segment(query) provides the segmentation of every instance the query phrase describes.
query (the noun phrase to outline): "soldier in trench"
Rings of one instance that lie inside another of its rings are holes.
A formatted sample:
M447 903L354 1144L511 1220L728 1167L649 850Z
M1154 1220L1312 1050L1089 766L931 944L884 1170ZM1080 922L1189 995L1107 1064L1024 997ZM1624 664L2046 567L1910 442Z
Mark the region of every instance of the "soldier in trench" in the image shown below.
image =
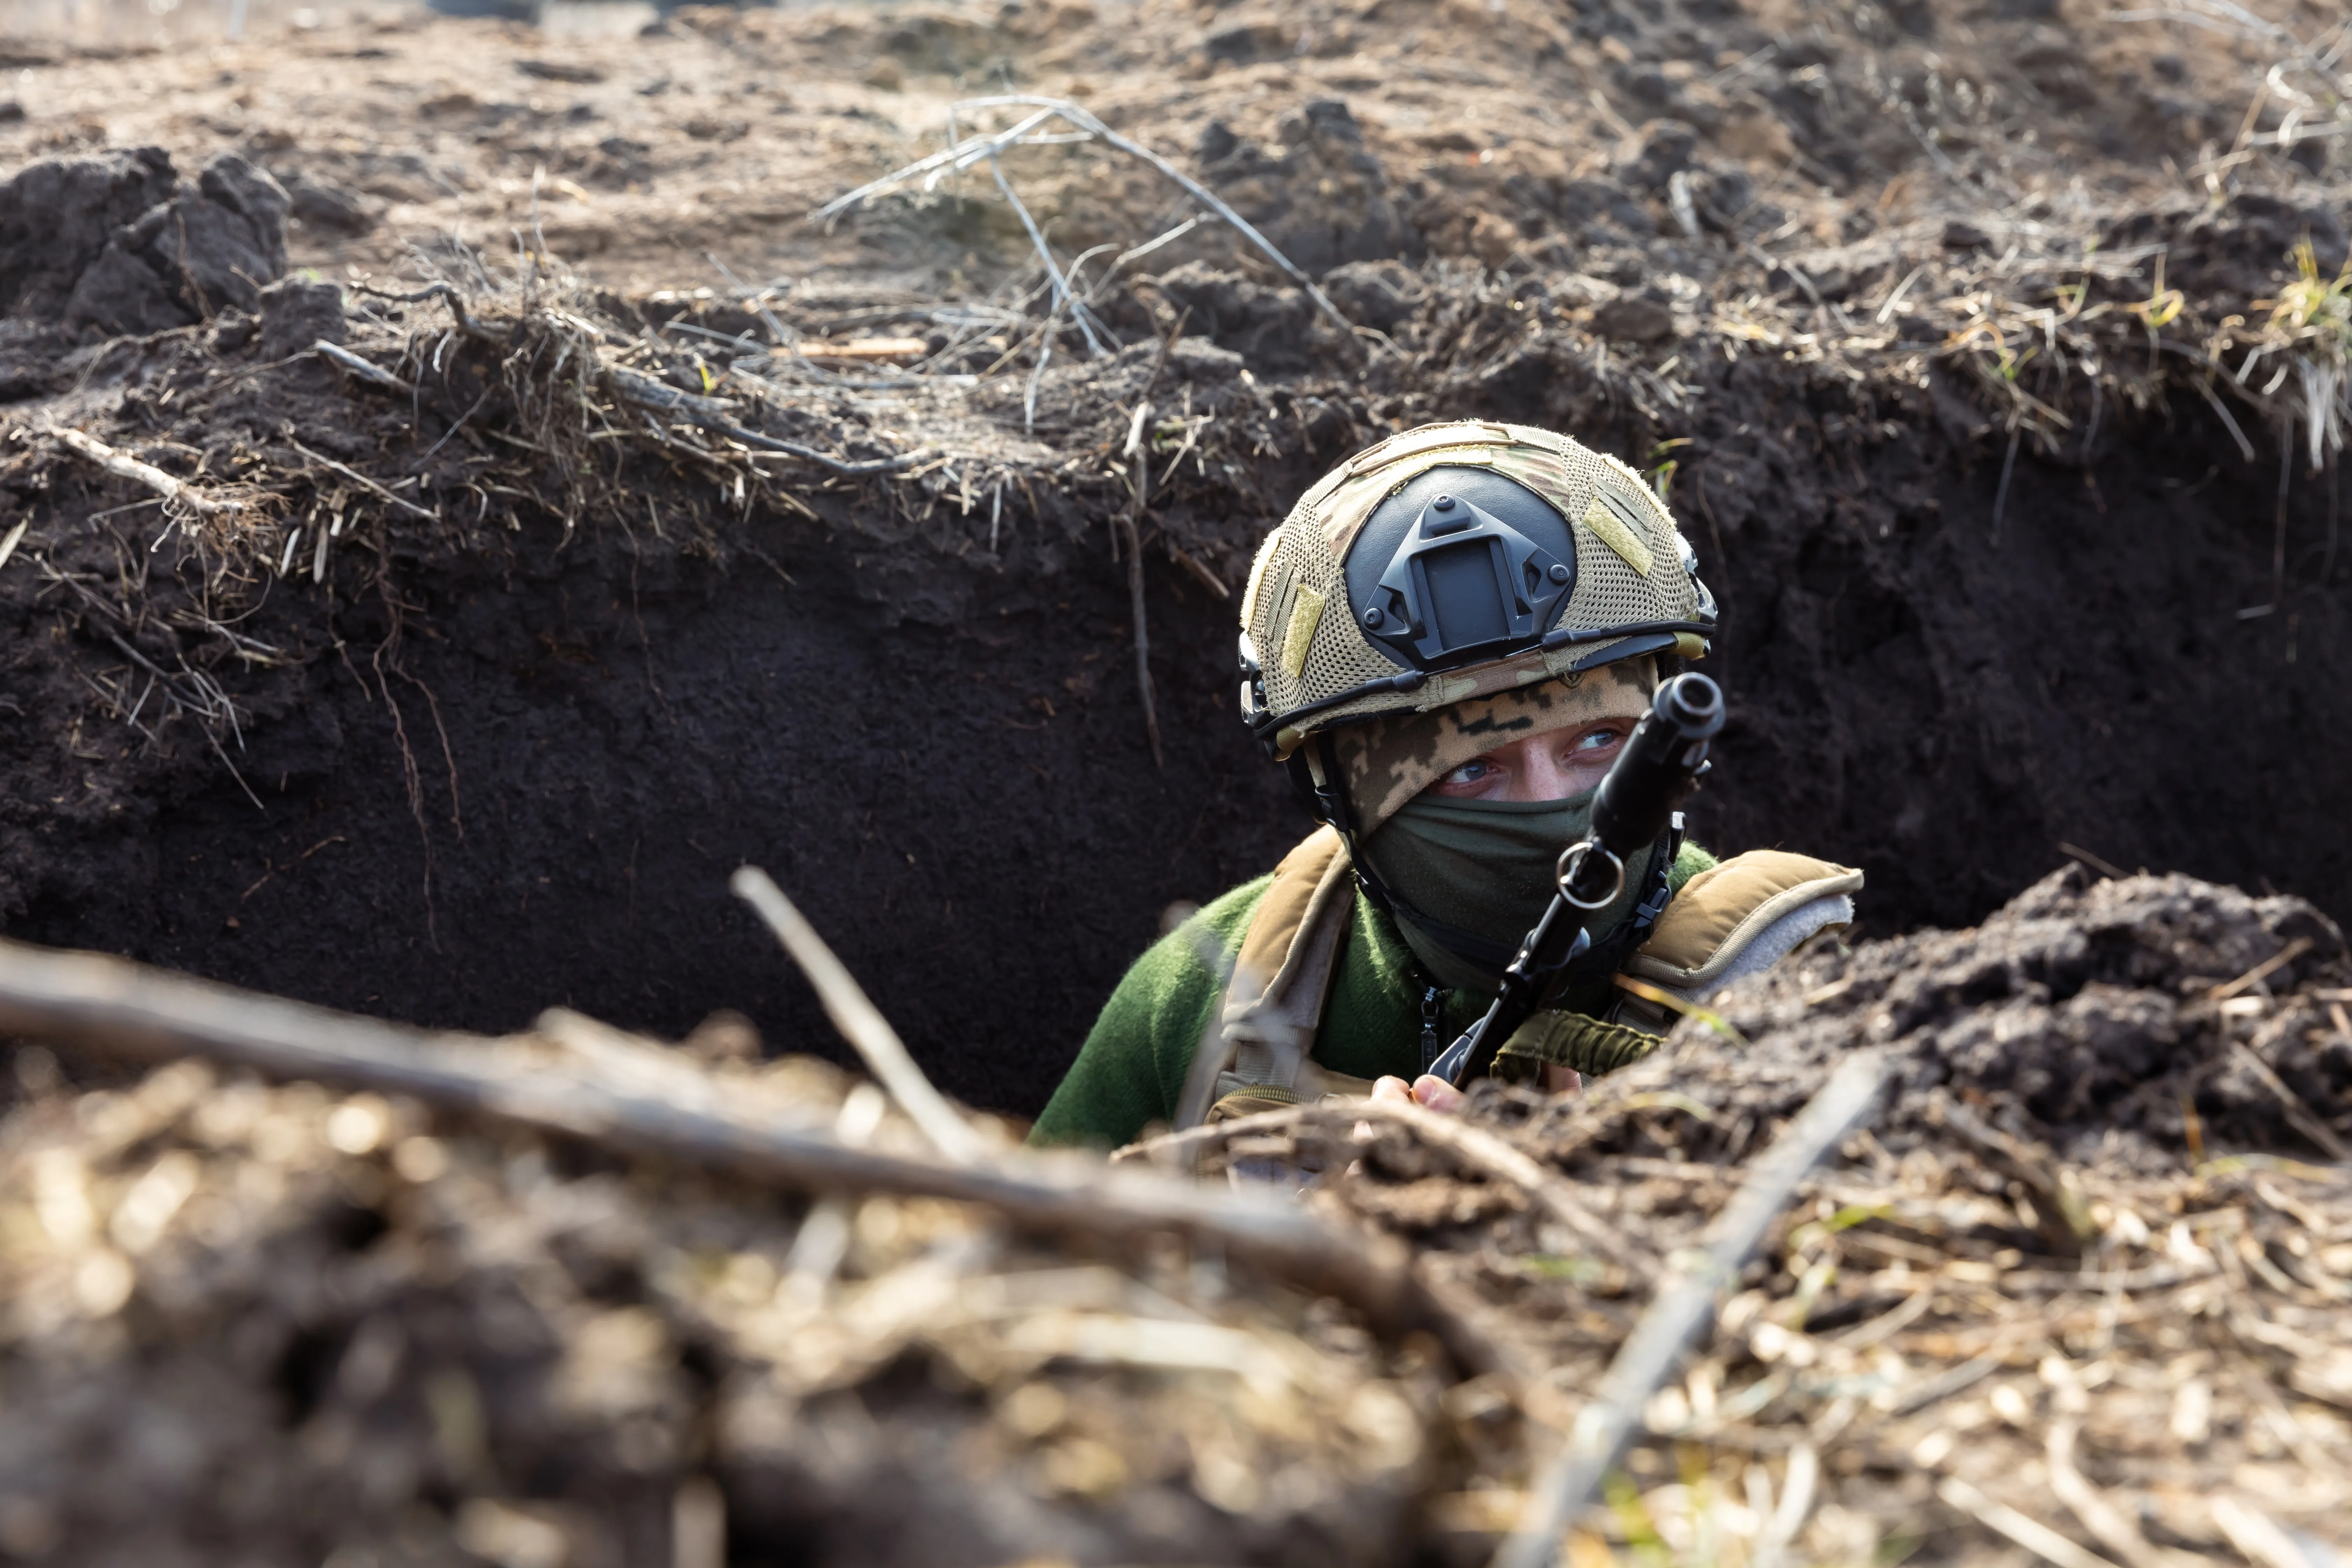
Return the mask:
M1452 1110L1462 1093L1425 1069L1493 999L1502 971L1551 897L1558 856L1589 828L1593 792L1662 680L1708 650L1717 608L1669 512L1629 468L1554 432L1465 421L1408 430L1359 455L1315 485L1260 549L1242 605L1242 712L1255 737L1290 773L1322 824L1271 872L1223 894L1142 956L1111 997L1031 1136L1036 1143L1124 1144L1155 1125L1189 1125L1335 1095L1404 1099ZM1513 1034L1496 1058L1496 1075L1564 1091L1655 1048L1676 999L1698 1002L1733 978L1769 966L1816 932L1852 921L1860 871L1780 850L1718 859L1685 837L1677 825L1629 865L1618 900L1591 918L1595 975Z

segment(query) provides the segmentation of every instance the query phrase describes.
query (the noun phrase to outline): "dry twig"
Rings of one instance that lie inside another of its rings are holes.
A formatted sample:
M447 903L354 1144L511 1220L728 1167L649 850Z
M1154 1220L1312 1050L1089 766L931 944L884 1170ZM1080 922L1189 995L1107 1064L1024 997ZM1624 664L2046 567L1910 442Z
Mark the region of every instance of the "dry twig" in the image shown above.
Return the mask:
M440 1108L627 1152L730 1170L748 1179L796 1189L932 1197L982 1205L1022 1228L1123 1246L1143 1234L1170 1233L1203 1244L1293 1287L1348 1301L1384 1331L1432 1331L1465 1365L1483 1372L1503 1364L1485 1338L1440 1307L1412 1278L1403 1247L1388 1238L1331 1226L1282 1198L1211 1189L1144 1172L1107 1170L1099 1160L1001 1152L971 1166L849 1145L826 1129L791 1126L722 1097L698 1106L667 1093L620 1090L592 1059L549 1059L537 1039L423 1031L184 977L103 955L66 952L0 939L0 1032L151 1060L195 1056L247 1068L269 1078L339 1083L415 1098Z
M1295 1134L1310 1130L1341 1131L1377 1121L1402 1126L1422 1142L1444 1150L1478 1175L1524 1194L1549 1216L1640 1282L1656 1284L1660 1268L1583 1199L1580 1184L1519 1151L1500 1135L1454 1116L1436 1113L1412 1103L1353 1099L1343 1102L1294 1106L1161 1135L1117 1151L1112 1161L1189 1165L1213 1147L1262 1136Z
M363 379L405 395L414 395L417 390L412 384L340 345L320 339L312 346L312 352Z
M2115 1564L2084 1548L2049 1526L1989 1497L1958 1478L1947 1475L1937 1482L1937 1492L1947 1503L2058 1568L2116 1568Z
M1152 408L1148 400L1138 400L1131 416L1122 456L1129 467L1130 502L1117 519L1123 533L1132 617L1136 675L1150 746L1156 768L1164 772L1164 761L1149 662L1149 636L1145 605L1143 561L1139 521L1148 500L1150 457L1142 437Z
M751 449L795 458L847 476L859 477L902 471L936 455L927 447L885 458L860 461L839 458L802 445L768 437L742 426L732 418L736 408L732 402L691 395L624 366L607 362L601 367L608 386L622 399L723 436Z
M825 203L811 216L814 221L830 221L852 207L920 176L929 190L942 177L985 159L992 162L1005 149L1039 138L1045 121L1057 117L1076 129L1079 135L1055 134L1056 141L1094 139L1146 163L1234 227L1307 294L1319 311L1344 331L1353 333L1353 326L1309 276L1228 205L1156 152L1114 132L1086 109L1064 100L1018 94L989 96L958 101L950 106L950 118L965 111L993 107L1027 108L1034 111L1006 131L971 137ZM1044 243L1032 224L1029 231L1042 251Z
M1601 1217L1582 1197L1578 1184L1526 1154L1496 1134L1455 1117L1429 1110L1416 1103L1367 1100L1344 1107L1347 1113L1361 1121L1382 1121L1410 1128L1420 1139L1447 1151L1477 1173L1524 1192L1551 1218L1645 1285L1655 1286L1661 1279L1658 1265L1633 1247L1619 1228Z
M68 426L56 426L49 432L64 446L116 476L138 482L159 493L170 504L205 518L226 517L246 510L250 503L241 500L219 499L80 431Z
M831 1021L857 1051L872 1073L942 1154L960 1164L971 1165L987 1152L982 1140L922 1072L898 1035L856 980L798 910L762 870L747 865L734 872L730 888L759 913L816 990Z
M1495 1557L1495 1568L1542 1568L1555 1561L1566 1524L1582 1510L1627 1443L1646 1401L1713 1316L1717 1291L1734 1279L1804 1177L1875 1104L1890 1069L1884 1057L1867 1053L1847 1058L1756 1165L1706 1232L1705 1258L1682 1261L1614 1358L1594 1398L1580 1410L1562 1449L1533 1489L1515 1531Z
M2095 1537L2132 1568L2189 1568L2190 1559L2155 1548L2139 1530L2098 1492L2074 1464L2074 1449L2081 1425L2074 1417L2062 1417L2051 1425L2045 1452L2053 1491Z
M397 495L384 486L341 462L315 452L299 442L289 440L289 445L304 458L350 479L394 505L428 521L439 521L438 514Z

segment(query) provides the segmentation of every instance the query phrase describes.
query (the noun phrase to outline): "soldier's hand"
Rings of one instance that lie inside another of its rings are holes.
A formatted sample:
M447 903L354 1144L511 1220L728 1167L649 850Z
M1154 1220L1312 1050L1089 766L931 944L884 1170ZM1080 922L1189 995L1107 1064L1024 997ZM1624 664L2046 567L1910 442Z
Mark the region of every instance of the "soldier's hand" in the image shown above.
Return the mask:
M1370 1098L1375 1100L1418 1103L1427 1109L1444 1113L1456 1112L1467 1100L1464 1092L1436 1076L1424 1074L1409 1086L1401 1077L1386 1076L1376 1080ZM1581 1077L1574 1069L1546 1063L1542 1069L1542 1087L1551 1093L1575 1093L1580 1091Z
M1444 1079L1425 1073L1409 1086L1402 1078L1389 1075L1375 1081L1370 1099L1380 1101L1417 1103L1429 1110L1447 1113L1457 1111L1466 1100L1466 1096Z

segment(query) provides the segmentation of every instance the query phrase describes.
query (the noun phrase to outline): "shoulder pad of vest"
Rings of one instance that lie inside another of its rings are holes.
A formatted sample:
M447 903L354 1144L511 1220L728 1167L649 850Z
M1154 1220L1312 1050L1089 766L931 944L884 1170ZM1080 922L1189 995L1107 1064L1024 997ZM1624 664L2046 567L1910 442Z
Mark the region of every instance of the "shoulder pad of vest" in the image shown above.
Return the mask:
M1672 900L1648 941L1624 963L1625 973L1685 994L1702 993L1723 982L1734 969L1763 966L1738 964L1750 952L1769 964L1815 931L1852 922L1852 896L1864 886L1862 870L1786 851L1764 850L1738 855L1692 878ZM1807 929L1793 935L1790 917ZM1760 949L1777 947L1767 958Z
M1337 832L1326 826L1318 828L1283 858L1250 920L1237 958L1237 974L1247 976L1256 994L1264 994L1282 973L1308 919L1317 890L1346 851Z

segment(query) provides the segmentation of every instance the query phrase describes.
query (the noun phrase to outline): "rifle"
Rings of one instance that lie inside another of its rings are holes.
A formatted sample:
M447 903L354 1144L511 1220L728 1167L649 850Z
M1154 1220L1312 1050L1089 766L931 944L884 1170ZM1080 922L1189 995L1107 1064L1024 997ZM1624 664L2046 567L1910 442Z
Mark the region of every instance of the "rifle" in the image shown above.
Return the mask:
M1527 934L1486 1013L1447 1048L1429 1069L1457 1088L1490 1071L1496 1052L1534 1012L1554 1004L1569 986L1599 966L1589 962L1594 939L1585 921L1616 901L1624 886L1626 858L1658 842L1670 826L1680 827L1676 808L1707 769L1708 742L1722 728L1726 714L1720 688L1704 674L1685 673L1663 684L1595 793L1591 832L1561 853L1556 870L1557 891L1536 926ZM1621 956L1612 944L1610 967Z

